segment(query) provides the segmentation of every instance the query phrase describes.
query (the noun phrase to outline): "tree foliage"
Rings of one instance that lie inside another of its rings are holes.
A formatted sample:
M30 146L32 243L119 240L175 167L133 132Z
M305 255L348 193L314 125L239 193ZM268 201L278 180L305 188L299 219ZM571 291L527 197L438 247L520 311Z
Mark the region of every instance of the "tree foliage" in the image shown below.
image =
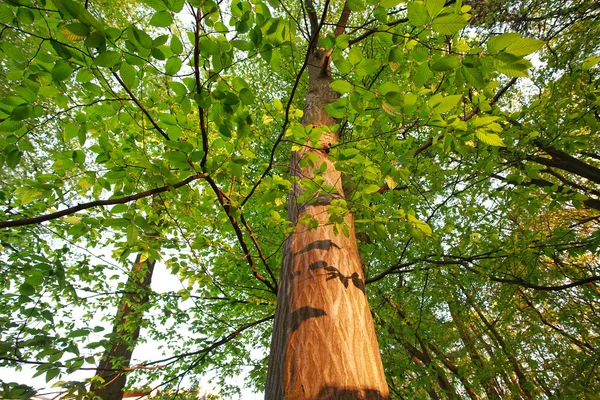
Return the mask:
M583 0L560 3L542 0L488 1L282 1L144 0L138 4L68 0L12 0L0 3L0 260L0 366L15 369L28 366L71 396L84 396L90 385L68 378L74 371L88 371L91 381L104 350L116 339L110 328L120 300L133 290L126 282L136 260L156 264L181 281L181 289L165 291L155 284L143 306L144 317L131 320L133 330L142 326L141 340L154 342L165 356L139 354L126 372L129 386L176 390L182 382L193 388L205 372L214 371L224 397L239 390L229 378L245 373L249 387L263 391L284 240L296 229L286 218L288 193L294 183L303 187L303 202L333 189L318 176L300 181L287 174L291 151L318 144L328 130L339 132L340 142L323 149L344 177L345 199L332 200L327 221L337 233L348 235L344 216L353 213L369 299L392 398L590 398L600 390L598 375L600 165L599 114L600 10L595 2ZM301 125L311 44L315 42L330 57L334 91L341 95L326 110L339 123L331 128ZM25 377L21 382L2 382L2 398L30 397L32 390ZM342 13L350 13L342 34L337 31ZM309 156L300 162L320 169ZM317 220L297 221L315 228Z

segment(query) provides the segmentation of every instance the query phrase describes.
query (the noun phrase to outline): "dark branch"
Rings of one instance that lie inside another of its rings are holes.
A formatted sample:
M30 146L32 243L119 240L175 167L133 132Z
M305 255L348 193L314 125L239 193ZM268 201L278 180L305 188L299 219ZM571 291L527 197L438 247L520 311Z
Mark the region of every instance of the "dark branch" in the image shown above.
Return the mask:
M125 90L133 101L135 102L138 107L146 116L155 129L167 140L170 140L169 136L163 129L159 127L157 123L146 108L145 108L125 83L123 81L117 72L112 72L113 76L116 78L119 83Z
M207 177L203 174L196 174L172 185L169 185L153 189L132 195L114 199L100 200L79 204L76 206L52 213L35 217L17 220L5 221L0 222L0 228L15 227L36 224L47 221L56 219L87 209L100 206L104 206L128 203L129 202L179 188L188 184L198 179Z

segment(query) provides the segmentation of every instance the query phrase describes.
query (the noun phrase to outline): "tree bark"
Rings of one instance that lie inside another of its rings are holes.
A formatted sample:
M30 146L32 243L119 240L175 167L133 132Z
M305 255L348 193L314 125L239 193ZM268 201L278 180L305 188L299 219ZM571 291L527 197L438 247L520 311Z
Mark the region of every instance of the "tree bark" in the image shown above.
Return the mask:
M367 300L363 270L357 247L352 214L348 213L344 219L348 229L347 236L340 232L336 233L328 220L331 200L344 198L341 176L328 156L329 145L338 141L338 133L325 133L317 146L305 146L301 151L292 154L290 173L298 179L289 195L288 218L297 229L285 242L280 284L265 394L266 400L298 399L389 399L387 383L384 374L373 322ZM329 86L331 80L326 64L326 56L316 50L309 60L309 83L302 125L323 128L334 125L336 121L325 112L325 107L339 97ZM308 203L298 200L304 191L298 181L314 179L315 171L324 163L327 170L321 175L324 184L335 188L327 193L323 188ZM298 221L307 214L319 222L314 230ZM299 162L309 154L319 160L314 165L302 167Z
M126 379L124 370L130 366L131 357L140 332L144 311L144 306L149 300L148 294L150 287L155 261L146 260L142 261L139 253L132 268L125 287L125 292L120 300L118 312L113 325L113 329L109 346L105 351L96 370L96 376L103 379L104 385L93 385L92 390L96 396L104 400L122 400Z

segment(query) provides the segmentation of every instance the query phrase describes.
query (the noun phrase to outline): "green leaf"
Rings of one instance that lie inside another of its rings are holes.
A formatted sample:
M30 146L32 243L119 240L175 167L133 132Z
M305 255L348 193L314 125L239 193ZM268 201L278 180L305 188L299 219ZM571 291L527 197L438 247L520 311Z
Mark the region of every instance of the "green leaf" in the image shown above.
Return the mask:
M152 17L149 22L152 26L161 27L168 27L173 23L173 19L171 15L168 11L164 10L155 13Z
M379 2L379 6L388 9L396 6L403 2L403 0L382 0L380 1Z
M167 3L162 0L142 0L144 4L145 4L151 7L155 10L158 11L163 11L168 10Z
M121 53L114 51L107 51L100 54L94 59L94 64L103 67L107 67L109 68L114 66L121 61Z
M348 160L353 158L357 156L361 152L357 149L353 148L347 148L349 149L344 149L339 152L338 159L341 160Z
M122 62L120 68L120 75L123 81L128 88L132 89L137 86L137 72L136 68L130 65L125 62Z
M365 9L364 0L347 0L347 5L350 11L355 12L363 12Z
M505 145L500 137L496 134L492 133L488 133L481 129L477 129L475 133L477 138L483 142L489 145L493 146L504 147Z
M170 57L167 61L165 67L165 73L168 75L174 75L181 69L182 65L182 61L177 57Z
M181 40L175 35L173 35L171 39L170 46L171 51L175 54L180 54L184 51L183 46Z
M513 43L506 47L504 51L513 55L521 57L528 55L538 50L545 45L545 42L543 41L531 38L520 38L513 42Z
M489 116L481 117L475 116L471 121L472 125L475 127L481 127L489 124L499 119L501 117L495 116Z
M244 51L254 50L254 45L249 41L239 39L235 39L230 42L232 46L239 50Z
M31 296L35 294L35 288L30 284L26 282L22 284L21 284L19 288L19 293L25 296Z
M507 33L499 35L493 36L488 40L487 45L488 52L493 54L499 52L503 50L515 41L519 40L522 36L518 33Z
M582 64L582 70L587 71L589 70L599 63L600 63L600 57L598 56L592 56L594 57L590 57L586 58Z
M463 16L456 14L445 14L435 18L432 24L432 27L436 32L447 35L452 35L458 32L462 29L468 24L468 20Z
M390 92L394 92L398 93L401 92L400 86L398 84L391 82L384 82L379 88L378 90L381 95L385 95Z
M239 97L243 104L248 105L256 104L255 103L255 97L253 93L250 89L246 88L242 88L239 93Z
M412 1L408 3L407 9L408 19L411 25L418 27L424 26L429 20L429 15L427 9L424 4L420 1Z
M364 77L373 74L377 72L381 66L381 64L379 61L372 59L368 59L364 58L355 69L355 73L360 77Z
M33 116L34 112L34 110L32 106L28 104L24 104L26 105L20 105L14 108L11 113L11 119L16 121L20 121L24 120Z
M73 71L71 65L67 62L63 60L58 60L54 66L51 73L52 77L55 82L59 82L64 80L70 77Z
M445 4L445 0L426 0L425 4L429 15L432 17L436 17L442 10Z
M344 80L334 80L330 85L331 88L335 91L342 94L351 92L354 88L352 84Z
M153 41L151 37L144 31L132 26L130 31L132 34L134 40L142 46L142 48L150 50L153 46Z
M168 84L171 88L175 92L177 96L185 96L188 92L187 87L181 83L176 81L170 81Z
M0 4L0 22L7 23L12 23L12 22L14 18L14 14L11 8L8 6L4 4Z
M533 65L527 60L523 59L513 63L507 63L497 60L494 64L495 69L499 72L511 77L528 77L528 69Z
M412 78L414 84L419 87L424 85L427 80L433 76L431 75L433 75L427 62L426 62L422 64L416 69L416 70L413 75Z
M368 186L364 189L364 191L366 194L370 194L378 192L380 188L380 186L373 184L372 184Z
M174 13L178 13L181 12L184 6L185 2L184 0L168 0L166 1L170 11L173 11Z
M460 57L457 55L448 55L434 61L431 65L431 70L438 71L446 71L451 70L457 68L460 64Z
M348 47L349 43L350 36L347 34L342 34L335 38L335 44L338 49L344 49Z
M485 84L483 75L482 71L478 68L468 68L464 66L460 69L466 82L471 86L482 86Z
M449 111L453 109L459 102L462 98L462 95L452 95L442 98L441 100L438 104L433 107L433 110L438 113L444 113Z
M71 23L73 24L68 24L61 28L60 32L69 40L75 41L78 40L82 40L90 34L90 30L89 26L81 23Z

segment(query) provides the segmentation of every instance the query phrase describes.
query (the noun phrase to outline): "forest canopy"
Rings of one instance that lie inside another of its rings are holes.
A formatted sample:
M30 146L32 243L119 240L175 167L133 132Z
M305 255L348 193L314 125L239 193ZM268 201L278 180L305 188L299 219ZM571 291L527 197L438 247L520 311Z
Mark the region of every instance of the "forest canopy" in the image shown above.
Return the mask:
M239 375L247 388L268 398L473 399L594 398L600 391L600 23L600 5L592 0L446 0L188 0L3 0L0 9L0 370L22 371L19 380L0 378L0 398L30 398L34 393L75 398L118 399L128 389L193 397L208 375L222 398L240 397ZM314 383L318 397L299 397L290 374ZM352 367L381 382L347 384ZM156 348L151 354L134 350L145 343ZM46 386L31 383L31 374L45 378ZM320 372L307 379L297 367ZM179 287L165 286L157 276L167 277Z

